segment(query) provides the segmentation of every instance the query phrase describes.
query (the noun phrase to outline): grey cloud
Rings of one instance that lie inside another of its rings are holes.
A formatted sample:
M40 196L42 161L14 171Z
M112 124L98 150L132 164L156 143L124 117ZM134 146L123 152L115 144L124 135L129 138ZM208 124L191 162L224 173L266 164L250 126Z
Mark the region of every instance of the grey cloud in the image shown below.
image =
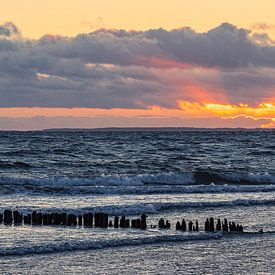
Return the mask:
M21 34L17 27L9 22L0 26L0 107L82 107L105 108L148 108L148 106L157 105L168 108L176 108L178 99L186 100L190 99L190 91L186 88L189 84L202 86L218 96L221 90L226 94L230 102L254 103L264 98L272 96L271 92L275 85L275 47L266 43L259 44L259 38L251 36L250 31L225 23L205 33L198 33L189 28L180 29L169 31L160 29L137 32L121 30L100 30L87 34L80 34L75 37L67 37L46 35L37 40L26 39L19 36L12 38L13 34ZM189 64L185 69L184 64Z
M19 35L21 34L19 30L16 25L11 22L7 22L1 25L0 26L0 38L1 36L10 37L14 35Z

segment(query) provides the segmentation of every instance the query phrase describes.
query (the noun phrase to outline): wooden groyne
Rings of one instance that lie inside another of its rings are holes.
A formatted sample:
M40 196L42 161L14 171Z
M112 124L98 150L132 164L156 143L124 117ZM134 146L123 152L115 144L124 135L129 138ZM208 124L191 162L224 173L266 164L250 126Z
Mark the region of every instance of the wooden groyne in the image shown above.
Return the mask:
M0 224L17 226L22 225L45 226L73 226L84 227L107 228L133 228L145 230L147 227L147 215L143 214L138 218L129 220L125 215L119 216L115 216L112 220L107 213L100 212L98 213L93 213L89 212L82 215L77 215L64 212L60 213L55 212L51 213L47 213L34 211L28 214L21 213L17 210L4 210L4 212L0 214ZM227 219L218 219L215 221L213 217L205 219L203 231L208 232L217 232L221 231L226 232L243 232L243 226L231 221L230 223ZM182 231L196 232L200 231L198 219L195 222L182 219L182 221L177 221L175 227L177 231L181 230ZM158 220L158 225L151 225L150 228L171 229L171 223L163 218Z

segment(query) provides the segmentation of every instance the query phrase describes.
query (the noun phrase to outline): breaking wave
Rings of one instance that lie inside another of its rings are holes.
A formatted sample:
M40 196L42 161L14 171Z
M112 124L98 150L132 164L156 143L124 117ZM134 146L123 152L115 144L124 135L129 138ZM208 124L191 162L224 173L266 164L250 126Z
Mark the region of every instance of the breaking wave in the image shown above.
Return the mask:
M35 208L35 210L47 213L57 212L60 213L64 212L76 214L83 214L89 212L104 212L110 215L139 215L143 213L150 214L155 214L167 211L182 210L188 208L216 208L225 207L246 206L275 205L275 199L265 199L261 200L253 199L236 199L238 200L220 201L209 201L197 202L193 201L187 202L170 202L148 203L126 204L115 205L111 204L102 206L96 206L77 208ZM20 212L30 212L34 210L33 208L28 208L20 207ZM4 211L5 207L0 207L0 211Z
M122 239L98 240L69 240L58 242L49 242L41 244L27 246L21 247L0 247L0 256L6 256L32 254L41 254L61 252L69 251L82 250L87 250L109 248L113 247L130 246L138 246L148 244L153 244L167 242L180 242L189 241L214 239L218 239L222 237L222 233L215 233L211 234L203 233L195 233L191 234L173 235L153 236L150 236L134 238Z
M177 174L173 173L154 175L119 176L106 176L96 177L92 179L82 178L52 177L54 178L20 178L0 177L0 188L1 194L5 194L21 192L45 194L66 194L70 195L79 194L143 194L166 193L206 193L251 192L266 192L275 191L275 175L267 173L217 173L209 171L197 171L193 173L187 173Z

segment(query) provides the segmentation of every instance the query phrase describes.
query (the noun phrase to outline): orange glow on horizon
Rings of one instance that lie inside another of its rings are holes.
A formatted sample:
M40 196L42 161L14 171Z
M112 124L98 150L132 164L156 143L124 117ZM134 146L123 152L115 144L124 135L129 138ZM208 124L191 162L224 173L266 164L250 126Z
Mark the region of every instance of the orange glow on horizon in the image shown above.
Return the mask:
M39 116L50 117L81 117L85 118L90 117L106 117L110 116L115 117L123 117L136 118L140 117L165 118L171 117L184 119L193 118L204 118L217 117L227 119L233 119L239 117L244 117L256 120L265 119L270 121L260 127L265 128L271 128L275 127L275 104L273 103L265 102L261 103L255 107L252 107L246 104L239 104L235 105L229 104L207 103L202 103L186 101L178 101L178 108L171 109L163 108L159 106L153 106L147 109L104 109L82 108L34 108L0 108L0 117L21 118L27 118Z

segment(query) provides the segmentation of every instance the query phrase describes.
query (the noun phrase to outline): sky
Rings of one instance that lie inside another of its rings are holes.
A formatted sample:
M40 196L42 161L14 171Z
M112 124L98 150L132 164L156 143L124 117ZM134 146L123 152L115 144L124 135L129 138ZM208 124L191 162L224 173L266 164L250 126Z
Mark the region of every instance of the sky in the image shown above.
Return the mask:
M0 130L23 130L51 128L138 127L224 127L275 128L275 32L275 0L230 0L194 0L148 1L142 0L135 2L120 0L115 1L67 0L9 0L1 3L0 16Z

